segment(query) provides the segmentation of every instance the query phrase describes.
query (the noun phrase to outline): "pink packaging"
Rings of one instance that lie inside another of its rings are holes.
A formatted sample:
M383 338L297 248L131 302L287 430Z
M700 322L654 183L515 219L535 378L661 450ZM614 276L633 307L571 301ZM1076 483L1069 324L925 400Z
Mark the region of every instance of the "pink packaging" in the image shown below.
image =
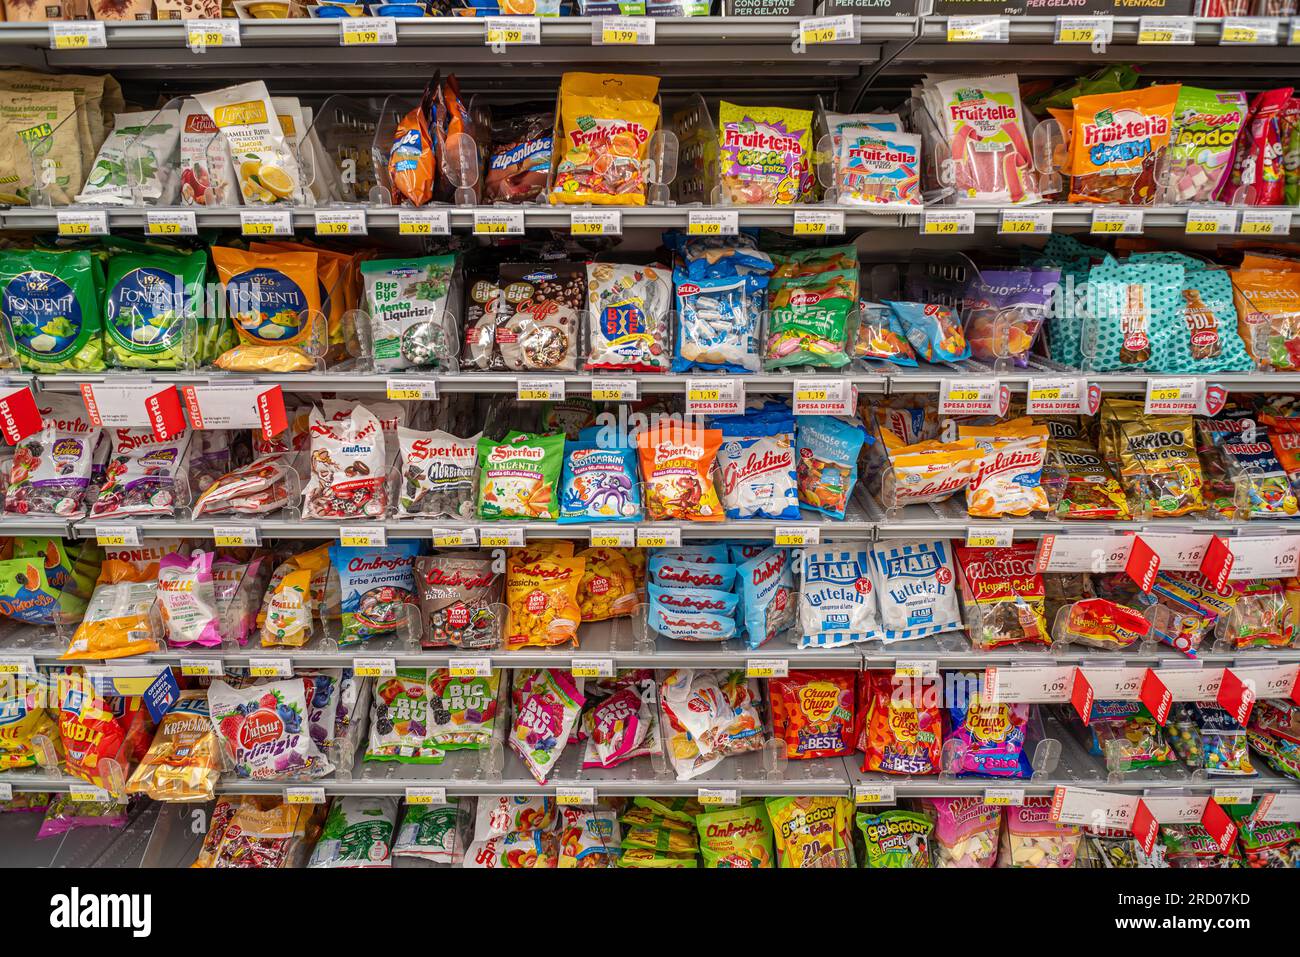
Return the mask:
M1249 116L1238 142L1231 175L1217 198L1230 205L1271 206L1282 205L1285 181L1282 159L1283 150L1281 138L1280 118L1293 92L1293 88L1278 88L1257 93L1252 101Z
M999 833L1001 822L1001 808L984 805L983 797L958 797L949 799L929 798L923 800L924 809L935 820L934 843L934 866L938 868L992 868L997 857Z
M158 579L158 597L167 631L169 645L182 647L191 645L216 646L221 644L217 606L212 570L214 556L213 552L197 552L189 558L177 553L169 553L160 560Z
M1045 796L1025 797L1023 806L1008 808L998 861L999 867L1068 868L1073 866L1082 834L1081 828L1071 825L1061 825L1050 820L1052 798Z
M213 563L212 576L217 605L219 630L222 637L246 645L250 636L255 629L263 591L263 579L267 569L265 556L256 556L245 564L227 556L217 556Z

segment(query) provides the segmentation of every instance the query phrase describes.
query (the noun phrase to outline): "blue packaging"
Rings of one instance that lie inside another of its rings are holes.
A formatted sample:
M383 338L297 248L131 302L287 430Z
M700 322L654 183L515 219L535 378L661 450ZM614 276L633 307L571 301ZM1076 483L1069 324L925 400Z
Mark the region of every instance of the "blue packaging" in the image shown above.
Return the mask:
M625 447L605 448L593 442L578 442L566 444L561 486L559 524L601 521L636 521L641 517L642 505L635 451Z
M864 427L852 420L829 416L803 416L798 419L796 438L797 481L799 502L803 506L841 520L845 517L848 501L857 482L859 453L863 445L874 441Z
M737 573L746 643L749 648L759 648L794 624L797 607L797 593L794 587L791 551L783 548L769 548L738 567Z

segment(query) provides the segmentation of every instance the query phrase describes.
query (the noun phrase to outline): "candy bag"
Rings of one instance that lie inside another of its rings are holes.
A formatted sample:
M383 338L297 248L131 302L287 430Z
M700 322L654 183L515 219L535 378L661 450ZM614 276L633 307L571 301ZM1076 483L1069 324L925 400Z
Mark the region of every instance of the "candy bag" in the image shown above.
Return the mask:
M874 544L870 550L873 581L880 603L885 642L902 641L960 628L962 621L956 593L953 567L948 542L942 540L920 541L891 541Z
M957 545L954 549L961 572L962 593L971 623L971 642L973 647L988 650L1020 643L1049 645L1052 639L1045 617L1045 588L1042 576L1036 572L1038 545L1033 542L1020 542L1007 547L975 548Z
M1060 637L1064 642L1081 644L1108 650L1120 650L1131 645L1151 632L1151 622L1135 609L1104 598L1094 597L1080 600L1070 605L1068 614L1062 626L1064 632Z
M157 582L159 602L169 645L182 647L188 645L217 646L221 642L215 589L212 572L214 552L197 552L190 560L177 553L166 554L160 561Z
M502 265L499 276L501 294L497 308L507 316L495 328L495 343L506 368L511 371L572 372L578 369L581 319L587 307L586 267L581 263L549 262L541 265L507 263Z
M308 698L313 681L296 677L237 690L219 678L209 685L208 699L211 720L227 758L239 777L257 780L272 780L329 774L334 769L328 759L318 751L307 726Z
M137 428L119 428L114 430L112 452L99 493L91 509L92 517L136 515L173 515L181 494L177 480L186 460L192 433L188 430L165 441L158 439L151 427Z
M738 566L737 573L747 645L751 648L758 648L782 634L794 623L797 611L797 592L793 584L792 559L789 549L769 548Z
M1174 111L1174 130L1169 149L1168 185L1164 202L1179 205L1211 202L1231 176L1235 148L1247 116L1247 96L1241 91L1217 91L1181 85Z
M1173 517L1204 510L1202 490L1203 480L1200 464L1196 454L1192 419L1187 416L1149 416L1144 414L1142 402L1108 399L1102 405L1103 454L1112 459L1118 456L1120 463L1120 478L1131 501L1149 509L1153 517Z
M740 597L737 593L700 588L684 589L662 587L651 583L648 588L649 605L647 623L651 630L677 640L700 641L726 641L738 633L735 613Z
M200 690L183 691L160 721L148 750L131 775L125 789L127 794L144 794L158 801L207 801L212 799L221 769L220 751L210 715L207 694Z
M390 853L396 827L398 801L397 797L363 796L348 796L334 799L307 866L313 868L354 867L386 867L391 865Z
M740 275L717 277L695 277L679 267L673 274L677 311L676 349L672 365L672 372L711 371L734 373L757 372L762 368L759 353L760 314L766 305L767 278L760 275Z
M539 434L511 431L499 442L484 436L478 442L479 471L478 490L478 517L488 520L519 518L555 520L560 512L557 489L563 464L565 439L562 433Z
M35 838L40 840L85 827L125 828L129 818L127 804L114 801L74 801L69 794L61 794L44 809L45 813Z
M37 373L97 372L105 369L101 303L105 281L100 259L87 250L66 250L56 251L9 249L0 252L0 318L8 325L22 371Z
M37 404L43 423L41 430L15 443L12 460L3 473L6 483L4 495L4 511L10 514L75 516L83 511L86 492L91 481L94 454L101 435L101 429L92 427L83 402L79 398L54 394L43 394Z
M808 796L804 797L769 797L764 801L774 834L778 865L782 868L846 868L852 865L852 845L851 824L853 805L849 798Z
M547 187L553 150L554 115L547 104L526 104L493 109L489 153L484 174L484 198L487 203L503 202L515 204L535 203Z
M47 766L51 758L58 760L61 741L57 724L58 712L45 706L49 704L50 684L46 677L6 676L0 680L0 771Z
M341 632L338 639L340 645L356 644L377 637L401 631L407 622L407 606L417 606L414 570L415 554L420 548L417 542L395 542L380 548L330 546L330 558L339 580L341 600Z
M645 206L646 183L643 168L649 141L659 122L660 112L657 100L659 81L657 77L580 73L564 73L560 87L560 108L564 144L550 193L550 204L603 204Z
M935 824L924 814L903 810L885 810L878 814L856 813L856 823L863 836L867 858L864 866L871 868L931 868L930 836Z
M311 356L322 344L314 340L324 338L327 330L317 327L317 319L323 318L319 293L318 256L313 252L275 252L259 253L217 246L211 250L228 302L229 314L243 346L226 352L215 361L218 367L232 371L308 371L316 366ZM284 364L278 369L265 368L272 361Z
M603 370L617 372L666 372L669 366L669 316L673 302L670 273L661 266L616 265L607 263L587 263L587 292L589 348L585 367L589 370Z
M1180 328L1186 329L1183 289L1185 270L1181 264L1149 261L1118 262L1109 260L1093 268L1089 275L1089 300L1094 318L1095 341L1088 361L1093 369L1100 372L1135 371L1163 372L1174 371L1179 363Z
M497 710L500 671L493 671L489 677L453 677L448 669L436 669L429 672L430 730L428 737L437 747L448 750L484 748L491 742Z
M313 618L316 605L312 592L312 572L307 568L289 570L268 590L263 611L264 617L261 626L261 645L266 646L300 646L306 644L313 636Z
M719 135L718 142L721 186L724 202L733 205L788 205L796 203L811 193L813 182L810 162L812 115L810 111L771 107L740 106L723 100L719 108Z
M397 432L401 457L398 514L467 519L473 518L475 489L478 477L478 444L482 433L463 439L443 431L423 432L399 426Z
M854 754L854 743L852 739L854 695L854 679L851 673L827 670L812 671L792 670L786 678L772 678L769 682L769 693L772 707L774 735L785 740L787 758L792 759L844 756Z
M1238 140L1230 177L1221 187L1215 198L1229 205L1274 206L1283 203L1285 184L1282 163L1283 148L1281 118L1292 93L1292 88L1279 88L1256 93L1251 102L1249 117Z
M511 746L524 761L539 784L545 784L569 737L585 703L586 699L573 683L567 671L558 669L522 669L515 671L512 696L514 706L513 725L509 740Z
M871 580L870 561L867 551L824 546L804 551L798 610L801 632L800 647L833 647L860 641L874 640L880 638L880 624L874 585Z
M1231 270L1234 303L1237 311L1239 334L1252 358L1263 370L1300 371L1300 275L1292 271L1256 269Z
M370 320L372 359L376 371L399 371L412 368L442 366L448 358L455 355L458 347L456 324L460 292L456 255L445 255L403 259L370 260L361 263L360 271L364 279Z
M612 548L598 546L582 550L575 556L586 562L578 593L578 601L583 621L598 621L631 616L639 603L634 570L622 553Z
M852 354L860 358L888 361L900 366L913 367L917 365L915 353L897 316L891 309L881 304L859 300L859 317L856 330L851 337Z
M855 259L854 268L774 280L769 285L769 325L764 351L766 370L798 366L840 368L850 361L847 351L847 331L850 317L857 308L858 278Z
M886 429L881 432L882 444L887 454L887 468L882 472L881 499L885 507L898 508L910 504L945 501L957 492L967 489L984 459L984 450L976 445L974 439L960 439L950 442L930 440L907 444L893 432Z
M976 775L998 777L1029 777L1032 772L1028 756L1024 752L1026 728L1031 707L1020 703L986 703L981 694L972 692L964 703L957 702L948 709L951 726L948 738L960 743L957 775ZM976 676L971 672L965 676L973 688Z
M941 717L934 680L899 678L890 670L874 669L860 674L858 681L857 716L857 748L863 752L862 771L912 775L935 774L941 770Z
M970 343L966 340L958 314L949 306L885 300L885 304L891 309L905 333L907 339L919 357L929 362L952 362L964 360L970 357Z
M205 488L192 507L192 516L227 514L265 514L278 509L289 503L290 494L289 475L294 466L293 457L285 453L272 453L258 458L250 464L221 475Z
M695 820L699 841L699 849L705 868L773 868L774 862L772 829L763 803L753 803L735 807L702 813Z
M857 126L842 126L837 136L838 144L836 151L838 182L837 201L842 204L887 209L899 206L919 206L922 201L920 185L921 137L899 131L885 131L875 127Z
M585 568L585 558L544 557L527 563L513 557L507 561L506 598L508 613L506 625L506 644L511 648L533 645L550 646L577 642L581 611L577 597Z
M56 687L59 706L59 734L62 742L63 766L66 773L117 795L124 792L128 768L145 753L149 743L149 720L141 698L102 694L96 687L94 681L79 671L58 674Z
M504 576L493 570L494 563L489 556L435 554L415 557L415 581L422 618L421 643L422 648L454 647L468 649L497 647L501 626L499 612L504 586Z
M615 866L620 854L618 846L621 839L619 824L612 810L566 807L561 811L559 868L605 868Z
M798 494L801 505L836 519L845 519L849 501L857 481L857 462L862 445L873 441L864 428L854 420L831 416L799 416L796 433Z
M1022 805L1007 808L1005 829L998 859L998 867L1067 868L1074 867L1083 832L1077 825L1060 824L1051 820L1052 798L1045 796L1027 796Z
M1052 303L1052 288L1060 281L1060 271L1052 269L984 270L972 279L964 294L965 334L973 359L988 363L1001 359L1010 360L1017 368L1029 365L1028 355Z
M435 86L431 84L426 86L419 103L405 114L395 127L387 162L388 174L395 195L418 207L426 205L432 199L438 164L438 157L429 120L436 109L434 101Z
M371 704L369 741L364 757L364 761L394 761L405 764L438 764L443 760L444 751L431 741L431 707L430 672L426 669L399 668L393 677L377 679Z
M961 439L973 439L984 453L966 491L968 513L974 517L993 518L1027 515L1048 510L1047 493L1041 488L1041 475L1047 448L1048 430L1025 418L986 427L959 425L958 434Z
M750 518L799 519L797 479L793 447L795 426L792 418L769 419L755 416L715 417L714 424L724 437L718 453L722 482L722 499L728 519Z
M406 804L392 851L394 857L409 857L442 864L457 864L463 858L464 846L459 832L460 811L457 797L448 798L448 803L421 805Z
M61 657L65 659L99 658L114 658L159 651L160 641L150 614L157 597L158 563L148 562L141 567L125 561L107 559L101 567L99 576L81 622L77 626L67 650Z
M1025 130L1025 112L1020 99L1018 78L1010 75L940 80L928 77L922 89L922 97L932 117L936 118L946 142L946 154L940 158L942 162L952 161L956 203L962 204L995 204L1037 202L1039 198L1031 148Z
M598 442L566 443L558 520L559 524L598 521L638 521L641 513L641 497L635 450L624 446L604 447Z
M646 484L646 517L653 522L671 519L710 522L723 521L725 516L715 488L712 474L715 456L722 442L722 433L694 424L662 420L636 435L642 475Z
M1178 83L1119 92L1076 97L1073 102L1073 130L1068 171L1071 175L1069 201L1148 206L1156 202L1160 184L1156 177L1164 172L1173 129L1175 107L1181 90Z
M379 419L365 407L357 405L346 419L337 422L314 410L311 417L311 472L303 494L303 514L308 519L371 519L383 516L388 507L386 479L387 461L384 438Z
M998 849L998 838L1002 817L1001 808L985 805L982 797L957 797L953 798L923 798L922 805L935 822L933 841L934 866L938 868L993 868Z
M1052 514L1059 519L1090 519L1129 520L1128 502L1123 490L1096 449L1088 441L1052 438L1048 441L1045 462L1047 470L1060 475L1059 492L1054 504ZM1044 474L1042 481L1046 484L1048 477Z
M204 358L195 354L198 342L187 342L187 324L193 324L188 336L191 341L201 335L197 327L209 321L203 316L203 286L207 271L207 254L205 250L173 255L150 249L141 251L124 250L108 259L104 309L105 343L114 366L147 369L181 369Z

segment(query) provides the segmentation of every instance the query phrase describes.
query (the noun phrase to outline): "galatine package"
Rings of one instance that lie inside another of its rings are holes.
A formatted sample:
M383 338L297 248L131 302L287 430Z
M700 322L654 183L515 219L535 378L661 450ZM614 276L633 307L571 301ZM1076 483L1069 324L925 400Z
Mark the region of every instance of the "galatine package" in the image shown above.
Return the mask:
M871 547L872 575L879 602L885 643L907 640L961 628L962 622L957 596L957 587L949 543L943 540L918 540L877 543Z

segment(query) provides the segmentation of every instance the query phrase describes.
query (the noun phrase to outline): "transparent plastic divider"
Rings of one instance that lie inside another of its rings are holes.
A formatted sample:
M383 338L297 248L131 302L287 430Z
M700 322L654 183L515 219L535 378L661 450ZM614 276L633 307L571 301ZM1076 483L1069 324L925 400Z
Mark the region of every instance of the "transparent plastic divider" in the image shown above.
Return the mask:
M72 113L51 124L47 110L33 110L32 123L27 129L7 134L14 139L5 145L3 154L12 158L13 168L0 168L0 176L13 177L0 194L0 200L19 207L26 205L35 208L65 207L74 204L97 158L97 151L93 146L87 110L101 111L102 97L85 98L80 94L66 93L74 98L75 108Z
M155 111L152 119L141 125L138 132L122 150L125 182L122 203L138 207L167 206L176 205L181 190L180 145L183 129L183 108L186 98L173 98ZM165 152L160 152L158 138L167 127L174 128L175 137Z
M379 184L373 159L373 146L379 121L375 119L375 102L344 95L332 95L317 107L303 107L304 111L310 109L311 123L297 142L298 157L304 177L303 202L308 205L360 204L369 202Z
M686 205L710 203L718 188L719 160L718 136L710 108L702 95L695 93L687 96L683 105L673 109L666 122L677 140L677 168L668 204ZM664 205L661 195L656 189L650 199L651 205Z

